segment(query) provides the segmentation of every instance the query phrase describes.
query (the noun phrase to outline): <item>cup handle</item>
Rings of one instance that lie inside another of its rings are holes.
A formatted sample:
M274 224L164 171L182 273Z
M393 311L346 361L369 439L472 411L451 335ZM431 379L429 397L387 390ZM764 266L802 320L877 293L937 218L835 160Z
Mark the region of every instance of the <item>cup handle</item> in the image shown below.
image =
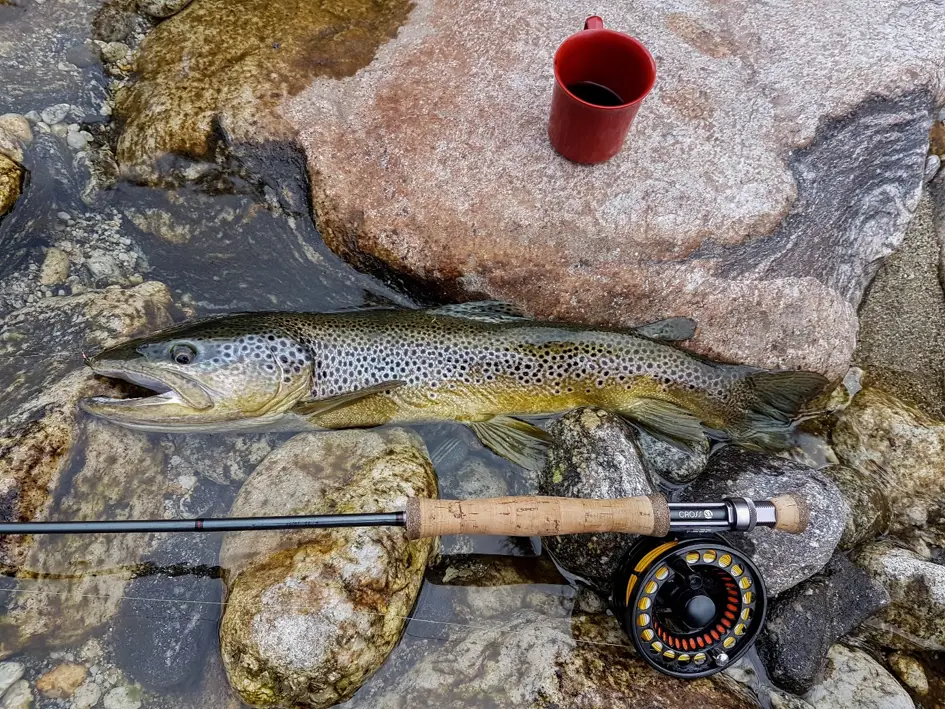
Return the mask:
M591 16L586 19L584 26L584 30L592 30L603 29L604 26L602 18L598 16Z

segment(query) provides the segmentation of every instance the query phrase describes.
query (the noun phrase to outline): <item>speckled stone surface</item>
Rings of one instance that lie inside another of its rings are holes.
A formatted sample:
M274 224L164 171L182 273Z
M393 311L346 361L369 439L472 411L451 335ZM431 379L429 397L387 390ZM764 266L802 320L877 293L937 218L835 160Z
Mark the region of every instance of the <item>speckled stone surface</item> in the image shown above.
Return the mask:
M498 3L418 0L405 24L368 67L345 79L318 78L279 108L307 151L318 221L330 246L364 268L393 271L445 297L491 296L515 301L536 315L615 324L640 323L671 315L692 315L701 327L691 346L704 354L763 366L806 367L841 376L854 346L857 325L855 307L880 260L898 244L919 198L933 105L942 88L945 47L931 39L945 32L945 8L931 0L908 8L893 1L771 4L690 0L672 5L643 1ZM658 64L657 86L644 103L623 152L606 164L590 167L574 165L554 153L545 136L554 49L591 14L600 14L608 26L629 31L650 48Z

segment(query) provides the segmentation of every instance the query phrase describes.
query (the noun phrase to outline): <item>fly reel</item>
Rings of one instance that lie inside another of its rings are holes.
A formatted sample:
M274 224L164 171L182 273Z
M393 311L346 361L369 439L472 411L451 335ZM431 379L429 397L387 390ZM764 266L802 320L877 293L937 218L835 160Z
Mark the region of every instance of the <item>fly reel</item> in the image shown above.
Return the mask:
M704 677L720 671L747 652L763 625L766 611L766 590L759 570L743 553L728 546L716 534L690 538L682 537L671 540L642 539L629 550L614 576L613 601L616 615L640 656L658 671L677 678Z

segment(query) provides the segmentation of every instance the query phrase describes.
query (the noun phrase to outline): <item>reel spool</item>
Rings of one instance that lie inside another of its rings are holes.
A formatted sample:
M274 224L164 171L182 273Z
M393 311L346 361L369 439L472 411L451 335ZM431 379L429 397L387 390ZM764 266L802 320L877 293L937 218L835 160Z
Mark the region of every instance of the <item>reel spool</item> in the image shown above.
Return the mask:
M760 571L743 553L728 546L716 534L691 538L683 537L670 540L642 539L629 550L614 577L613 600L616 615L640 656L655 669L670 676L681 678L703 677L719 672L747 652L763 625L766 611L766 591Z

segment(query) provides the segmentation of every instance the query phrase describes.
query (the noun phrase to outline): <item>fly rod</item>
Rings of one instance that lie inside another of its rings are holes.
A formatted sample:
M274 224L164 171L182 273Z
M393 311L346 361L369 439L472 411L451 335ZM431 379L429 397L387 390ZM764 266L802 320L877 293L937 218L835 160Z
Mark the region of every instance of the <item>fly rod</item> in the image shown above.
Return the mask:
M552 536L585 533L613 532L662 537L672 532L701 531L750 531L757 526L770 527L790 533L801 533L807 526L809 514L805 499L790 493L767 500L754 501L744 497L731 497L715 502L669 502L661 495L608 499L593 499L529 496L460 500L410 498L404 511L376 513L225 518L149 520L0 522L0 535L79 534L167 532L222 532L384 526L405 527L407 538L414 539L457 534L514 536Z

